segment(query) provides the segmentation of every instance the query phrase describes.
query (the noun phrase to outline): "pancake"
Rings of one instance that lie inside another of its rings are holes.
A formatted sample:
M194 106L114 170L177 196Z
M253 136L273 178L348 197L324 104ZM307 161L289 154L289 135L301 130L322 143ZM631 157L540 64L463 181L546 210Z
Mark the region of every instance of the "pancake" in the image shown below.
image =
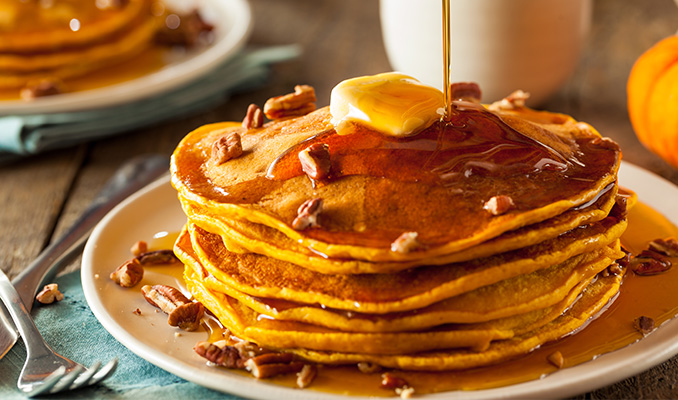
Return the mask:
M253 253L238 254L227 251L223 245L220 236L212 234L194 226L189 226L193 247L205 269L219 281L235 289L253 296L287 300L309 304L317 303L332 308L378 314L417 309L460 294L507 279L561 263L573 256L604 247L616 242L626 226L626 221L610 217L602 221L592 224L589 229L575 229L550 240L522 249L482 259L478 259L462 263L439 266L424 266L390 274L331 275L318 273L290 263Z
M269 123L264 128L246 131L222 125L202 127L189 134L177 147L172 160L173 184L185 200L199 204L208 212L235 220L242 219L278 230L296 242L328 258L348 258L372 261L401 261L434 257L464 250L508 231L545 220L594 199L602 189L615 181L619 162L619 148L607 141L601 141L598 133L570 119L556 126L569 135L568 142L540 126L530 123L525 127L532 135L511 136L516 133L497 115L483 109L468 110L461 115L484 122L475 132L447 132L436 124L409 140L385 139L359 129L352 135L338 135L331 127L329 109L325 108L300 118ZM336 160L340 174L329 184L314 185L301 171L296 154L305 147L316 142L326 143L337 152ZM419 176L411 176L393 163L410 157L416 159L401 164L423 163L435 153L435 148L420 154L406 150L437 143L457 134L471 137L480 136L479 143L441 143L442 147L449 146L450 158L460 161L446 167L443 155ZM242 133L243 156L218 166L209 164L210 148L216 140L234 130ZM300 204L312 197L322 197L324 205L320 227L299 231L290 227ZM466 161L459 154L469 151L501 152L502 147L516 147L515 152L539 158L533 165L518 162L507 155L497 155L496 159ZM490 197L510 193L516 208L502 215L492 215L481 207ZM421 246L417 251L403 253L391 251L391 244L404 232L416 232ZM549 198L556 188L561 194L556 202ZM539 145L533 137L549 142L551 147ZM389 151L390 146L403 146L402 152ZM548 163L551 159L562 160L557 168ZM363 159L372 160L378 167L362 164ZM550 149L565 147L564 154L554 153ZM575 153L587 155L581 160L573 158ZM521 167L537 172L524 175ZM438 208L427 204L446 204ZM502 142L504 133L511 138ZM566 168L568 173L564 174L558 168ZM501 165L500 159L512 166Z
M321 256L316 252L292 240L280 232L265 225L252 223L244 220L232 220L205 211L198 206L187 201L182 202L182 206L190 221L207 231L220 234L227 249L232 252L252 252L282 260L320 272L337 274L384 273L395 272L419 265L438 265L471 260L477 258L482 258L528 246L554 237L564 232L585 224L599 221L608 215L615 201L616 185L610 184L593 203L571 209L559 215L542 222L508 232L471 248L443 256L398 262L382 262L378 263L351 259L335 259Z

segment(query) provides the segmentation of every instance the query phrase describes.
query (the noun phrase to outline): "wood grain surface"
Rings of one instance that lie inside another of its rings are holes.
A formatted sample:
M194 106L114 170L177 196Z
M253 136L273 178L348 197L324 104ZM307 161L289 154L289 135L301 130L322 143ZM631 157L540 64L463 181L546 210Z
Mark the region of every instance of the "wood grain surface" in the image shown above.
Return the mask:
M249 103L263 104L267 98L292 91L295 84L303 83L315 86L319 106L328 105L331 88L341 80L355 76L384 72L391 69L382 43L377 0L250 0L254 16L254 27L248 43L253 46L299 43L304 53L297 59L274 66L268 83L260 89L234 95L224 104L191 117L166 122L81 146L34 156L0 167L0 267L11 276L16 275L50 242L76 219L119 165L134 156L145 153L160 153L168 156L185 133L203 124L226 120L241 120ZM574 77L542 108L570 114L595 126L603 135L611 137L623 146L623 158L678 184L678 171L648 151L636 140L626 112L625 84L630 68L637 57L659 39L675 33L678 28L678 9L672 0L594 0L594 25L583 56ZM577 399L678 398L678 356L650 370L616 384L576 397ZM80 263L74 262L68 269L78 268Z

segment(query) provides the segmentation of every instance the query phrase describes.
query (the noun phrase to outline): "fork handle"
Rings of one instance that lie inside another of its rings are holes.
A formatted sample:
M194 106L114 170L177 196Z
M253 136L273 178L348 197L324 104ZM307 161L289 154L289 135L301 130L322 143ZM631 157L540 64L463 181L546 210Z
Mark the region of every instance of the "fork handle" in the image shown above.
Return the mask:
M36 327L30 314L16 290L4 272L0 269L0 298L6 307L15 325L26 345L27 355L28 358L38 358L50 353L49 347Z

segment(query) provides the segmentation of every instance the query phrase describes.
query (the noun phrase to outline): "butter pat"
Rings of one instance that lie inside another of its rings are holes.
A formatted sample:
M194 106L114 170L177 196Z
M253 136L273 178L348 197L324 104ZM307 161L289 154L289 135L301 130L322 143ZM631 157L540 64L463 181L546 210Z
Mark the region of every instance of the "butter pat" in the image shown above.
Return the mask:
M409 76L394 72L350 79L343 81L333 88L330 101L331 122L339 135L353 132L350 128L352 124L359 124L388 136L402 137L413 135L427 127L435 121L440 119L443 112L444 102L443 92L433 87L423 84Z

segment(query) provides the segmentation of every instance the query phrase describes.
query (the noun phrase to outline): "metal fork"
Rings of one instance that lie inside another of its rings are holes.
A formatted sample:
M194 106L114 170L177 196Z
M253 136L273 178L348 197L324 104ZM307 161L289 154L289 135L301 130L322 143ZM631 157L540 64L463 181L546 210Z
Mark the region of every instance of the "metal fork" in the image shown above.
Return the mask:
M18 388L29 396L34 396L47 393L56 393L62 391L75 389L95 384L105 379L113 373L117 366L117 359L113 359L102 368L100 361L87 368L54 352L45 341L36 327L30 314L27 310L19 295L4 272L0 269L0 298L7 308L26 346L27 354L26 360L17 383Z

